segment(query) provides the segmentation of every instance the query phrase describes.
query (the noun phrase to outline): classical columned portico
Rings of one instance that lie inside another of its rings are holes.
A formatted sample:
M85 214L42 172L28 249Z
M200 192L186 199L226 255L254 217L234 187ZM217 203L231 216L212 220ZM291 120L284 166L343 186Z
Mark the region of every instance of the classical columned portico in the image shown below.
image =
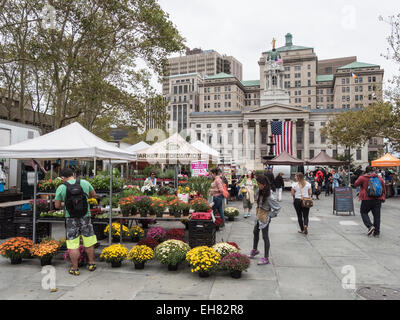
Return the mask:
M309 158L310 153L309 148L309 121L308 119L304 121L304 154L303 158L306 160L310 159Z

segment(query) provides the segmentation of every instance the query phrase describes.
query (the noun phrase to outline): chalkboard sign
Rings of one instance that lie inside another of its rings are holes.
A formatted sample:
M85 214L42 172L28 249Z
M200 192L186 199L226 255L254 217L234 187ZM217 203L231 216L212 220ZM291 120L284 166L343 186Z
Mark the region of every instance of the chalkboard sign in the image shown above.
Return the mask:
M354 210L353 195L353 191L351 187L338 187L334 189L334 193L333 214L338 214L338 212L348 212L350 216L352 212L354 216L355 214Z

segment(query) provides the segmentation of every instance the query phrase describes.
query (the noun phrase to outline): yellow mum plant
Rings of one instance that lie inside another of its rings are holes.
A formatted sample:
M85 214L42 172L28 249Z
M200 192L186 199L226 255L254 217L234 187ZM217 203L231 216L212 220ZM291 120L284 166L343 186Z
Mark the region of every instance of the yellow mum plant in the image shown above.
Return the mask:
M154 251L149 247L145 245L136 245L129 251L127 260L128 259L135 263L144 263L154 258Z
M207 246L201 246L192 249L187 253L186 257L186 261L190 264L191 268L191 272L200 272L207 273L213 271L217 269L221 260L221 255L213 249Z
M112 237L120 237L121 235L121 227L120 223L114 222L116 223L112 223ZM129 237L130 235L129 229L124 225L122 225L122 236L125 237ZM107 225L104 231L104 232L107 236L109 232L109 225Z
M120 262L126 259L128 255L128 249L124 246L120 244L117 244L104 248L99 258L103 258L106 262Z

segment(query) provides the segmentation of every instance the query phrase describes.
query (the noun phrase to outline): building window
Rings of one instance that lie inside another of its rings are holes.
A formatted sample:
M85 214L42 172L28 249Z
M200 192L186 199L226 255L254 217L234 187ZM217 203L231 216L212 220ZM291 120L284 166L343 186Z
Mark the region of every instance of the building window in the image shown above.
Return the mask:
M314 131L310 131L309 134L309 142L310 144L314 144Z
M357 150L356 151L356 160L361 160L361 150L359 149Z
M321 143L324 144L326 143L326 139L325 135L322 135L321 133Z
M295 81L295 87L301 87L301 81Z
M310 154L309 155L310 159L313 159L315 155L314 154L314 150L310 150Z
M302 159L302 150L297 150L297 157L298 159Z

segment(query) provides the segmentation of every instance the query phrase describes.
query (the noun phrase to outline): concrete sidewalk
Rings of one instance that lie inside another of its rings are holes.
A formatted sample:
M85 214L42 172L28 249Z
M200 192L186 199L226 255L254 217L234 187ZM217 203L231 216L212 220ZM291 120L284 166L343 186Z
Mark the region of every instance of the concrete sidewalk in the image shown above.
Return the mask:
M253 260L248 272L244 272L241 279L232 279L227 272L220 271L208 278L199 278L197 274L192 274L186 265L180 265L178 272L170 272L156 261L147 262L144 270L135 270L132 263L125 261L121 268L114 269L104 262L98 262L98 269L92 273L82 268L80 277L75 277L68 274L69 265L62 260L62 255L57 256L53 264L56 269L57 292L51 293L41 287L42 277L39 260L24 260L21 265L11 265L9 261L0 256L0 299L160 299L174 300L181 299L208 300L228 299L251 300L286 299L361 299L353 289L343 289L342 280L348 272L345 266L351 266L355 272L357 288L369 286L376 287L400 288L400 198L390 198L383 204L381 234L380 238L368 237L359 213L359 202L355 199L356 216L332 216L332 196L326 197L322 195L311 210L308 236L297 233L298 227L297 220L289 192L284 192L281 214L271 222L270 229L271 242L270 265L258 266L257 260ZM243 219L243 214L233 222L227 222L226 227L217 233L217 241L234 241L240 246L242 253L248 254L252 248L254 219L254 208L252 218ZM157 225L182 228L182 223L163 223ZM58 226L55 238L61 237L66 232ZM232 202L228 206L234 206L242 209L242 202ZM263 241L261 237L258 250L263 251ZM127 243L129 249L134 243ZM100 248L95 254L100 254Z

